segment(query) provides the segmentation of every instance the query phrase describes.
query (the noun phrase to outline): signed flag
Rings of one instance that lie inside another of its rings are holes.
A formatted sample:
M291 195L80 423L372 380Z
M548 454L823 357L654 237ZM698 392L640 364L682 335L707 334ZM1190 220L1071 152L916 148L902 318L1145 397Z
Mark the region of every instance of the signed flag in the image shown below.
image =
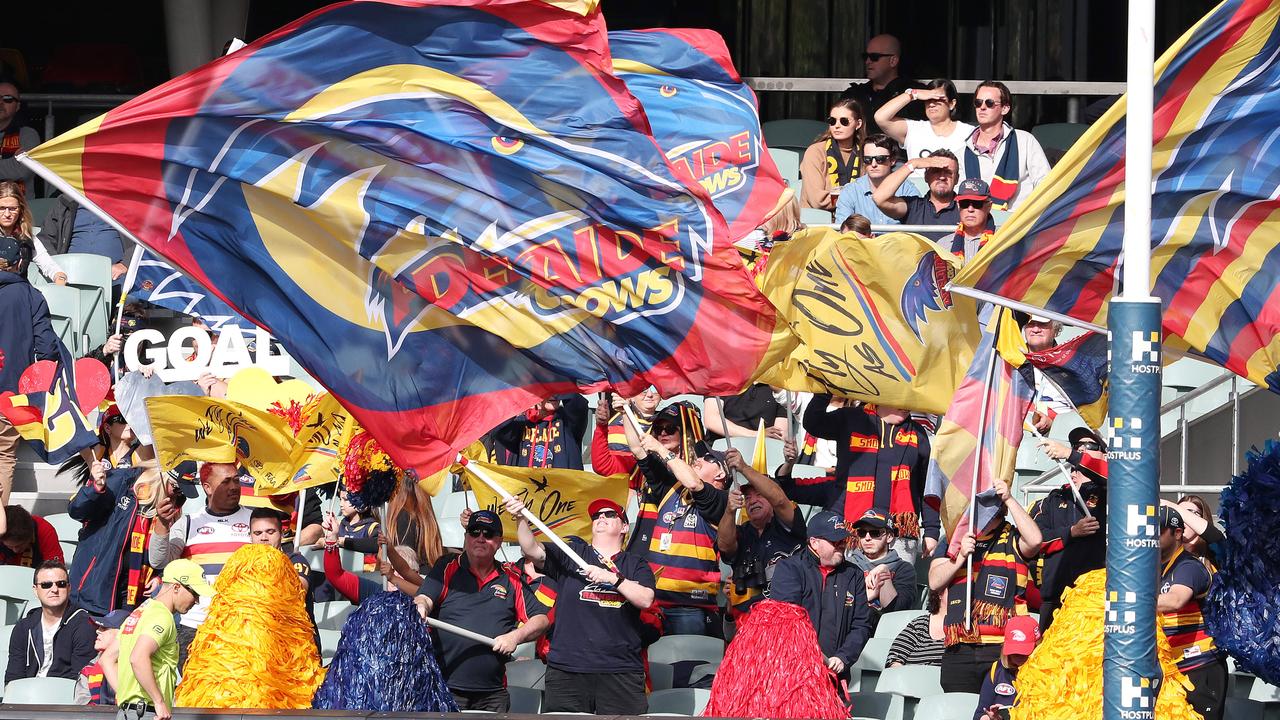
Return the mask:
M231 401L195 396L157 396L147 398L146 405L152 422L153 438L158 460L163 468L172 468L184 461L238 463L259 483L268 487L276 487L292 478L292 464L295 441L287 422L279 416Z
M928 239L909 233L892 233L865 240L844 236L831 229L810 229L774 247L759 282L801 343L784 363L767 370L759 381L790 390L820 392L934 414L944 413L969 364L980 334L973 300L945 290L960 261Z
M307 488L338 483L342 477L342 459L339 453L342 446L357 431L357 424L346 409L329 393L322 393L307 403L302 412L302 424L296 435L296 443L291 454L292 474L277 486L269 486L262 482L256 483L256 495L272 495L295 492Z
M457 451L542 397L613 387L630 394L652 383L664 392L739 392L771 351L777 314L746 276L722 218L701 186L681 176L653 138L641 105L612 72L604 21L591 3L505 0L337 2L137 98L29 152L23 160L101 208L136 238L251 321L265 328L372 433L400 465L427 476L451 463Z
M627 504L629 488L627 474L602 477L590 472L575 470L510 466L472 461L511 494L518 498L560 537L577 536L589 541L591 537L591 521L587 508L594 499L609 498L625 508ZM502 500L486 483L468 480L468 485L475 494L478 508L502 512ZM517 541L515 522L509 519L504 522L504 538L512 543ZM534 527L535 536L541 537L542 532Z

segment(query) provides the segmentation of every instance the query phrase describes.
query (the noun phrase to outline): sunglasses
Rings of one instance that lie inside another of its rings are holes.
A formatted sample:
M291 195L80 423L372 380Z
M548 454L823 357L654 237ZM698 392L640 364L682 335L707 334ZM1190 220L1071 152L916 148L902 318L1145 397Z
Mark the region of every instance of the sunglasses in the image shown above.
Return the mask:
M889 53L864 52L862 56L865 61L877 62L884 58L891 57L895 54Z
M1000 101L988 98L986 99L976 99L975 97L974 104L975 109L977 109L985 107L989 109L1001 106L1003 103Z
M863 162L869 165L876 164L891 164L891 154L885 154L883 155L863 155L862 158Z
M5 104L15 104L21 101L19 98L15 96L6 94L7 95L0 96L0 102L3 102Z
M468 536L475 538L483 536L486 539L493 539L498 535L490 529L478 528L467 531Z
M838 118L834 117L828 117L827 120L829 126L834 126L838 123L842 126L850 126L852 122L850 118L846 117L842 117Z
M34 584L40 588L46 590L50 589L55 586L61 589L66 589L69 585L69 580L59 580L57 581L43 581Z
M957 203L958 207L962 209L979 209L984 207L987 201L981 200L965 199L963 200L958 200Z
M655 436L662 435L673 435L678 434L679 431L673 425L655 425L653 428L653 433Z
M886 531L881 529L863 528L858 528L854 530L859 538L878 538L883 537L886 533Z
M592 516L592 521L597 520L602 518L607 519L615 519L620 517L619 513L614 510L608 509L606 510L601 510Z
M194 597L199 598L200 596L192 587L185 583L177 583Z
M1080 442L1082 443L1077 443L1076 448L1078 450L1082 450L1099 451L1102 449L1100 445L1094 442Z

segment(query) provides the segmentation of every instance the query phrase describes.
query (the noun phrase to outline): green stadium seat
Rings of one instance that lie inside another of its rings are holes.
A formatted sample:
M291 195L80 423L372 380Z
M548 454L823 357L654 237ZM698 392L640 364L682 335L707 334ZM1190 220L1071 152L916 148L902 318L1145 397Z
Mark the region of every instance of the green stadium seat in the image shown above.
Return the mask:
M326 630L340 631L345 623L346 619L356 607L351 603L344 600L315 603L313 610L317 629Z
M724 657L724 643L722 639L698 635L677 635L663 636L648 649L648 661L672 664L683 661L700 660L707 662L720 662Z
M34 677L14 680L7 685L4 691L4 703L16 705L74 705L74 692L76 681L72 679L55 677Z
M776 165L781 177L788 182L799 179L799 172L801 152L787 148L776 148L770 147L769 152Z
M1036 126L1031 130L1032 134L1046 151L1051 150L1067 151L1088 129L1088 124L1078 123L1049 123Z
M510 685L507 689L510 697L510 713L517 714L534 715L541 712L542 702L542 692L539 690Z
M877 672L884 670L887 656L893 638L879 637L873 637L868 640L859 657L854 663L854 667Z
M978 694L972 693L950 692L920 698L915 709L915 717L930 720L971 720L979 698Z
M339 630L318 629L320 642L322 659L327 662L332 659L338 646L341 635Z
M68 275L68 285L83 291L80 300L82 324L79 331L88 336L84 352L100 346L107 339L112 295L111 261L104 256L80 253L69 253L54 257Z
M651 690L655 691L671 689L674 684L675 669L673 665L665 663L655 662L650 662L648 665L650 684Z
M834 223L833 213L829 211L815 208L801 208L801 222L807 226L824 225L830 225Z
M66 513L59 513L45 516L42 518L51 524L57 533L60 542L74 544L78 543L78 538L79 532L82 527L82 523L72 518Z
M544 682L546 667L542 660L529 660L513 661L506 665L507 686L512 687L519 687L540 690L544 689Z
M886 613L880 616L874 634L875 638L888 638L891 642L911 620L924 614L917 610L903 610Z
M649 712L654 714L663 713L672 713L695 716L701 715L710 697L710 691L705 689L689 688L676 688L672 689L654 691L649 695L648 702Z
M893 694L869 691L850 692L852 715L851 720L903 720L905 703L902 696Z
M48 305L55 332L75 358L86 354L82 348L84 343L83 336L84 323L82 315L81 291L74 287L45 284L37 286ZM31 277L39 276L39 272L33 272Z

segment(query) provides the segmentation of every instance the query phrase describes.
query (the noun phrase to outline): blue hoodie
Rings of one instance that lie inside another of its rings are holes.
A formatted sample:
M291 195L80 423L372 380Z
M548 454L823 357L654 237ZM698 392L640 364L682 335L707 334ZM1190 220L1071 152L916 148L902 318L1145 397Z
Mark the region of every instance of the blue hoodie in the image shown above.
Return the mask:
M41 293L31 286L25 278L12 272L0 271L0 307L3 311L0 315L0 350L4 356L3 365L0 369L0 392L17 391L20 375L35 361L44 359L57 360L59 356L58 341L52 327L48 305Z

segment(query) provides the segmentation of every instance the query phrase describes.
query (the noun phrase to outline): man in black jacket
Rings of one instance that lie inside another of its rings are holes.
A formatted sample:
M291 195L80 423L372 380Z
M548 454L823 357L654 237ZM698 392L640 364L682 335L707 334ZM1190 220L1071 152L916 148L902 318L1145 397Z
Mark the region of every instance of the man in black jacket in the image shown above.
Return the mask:
M844 560L849 532L842 518L834 512L820 511L810 519L807 526L808 548L776 564L769 591L770 598L799 605L806 610L817 633L820 647L827 660L827 667L842 677L847 677L847 670L859 657L872 632L862 570Z
M10 640L8 664L5 675L5 684L18 679L37 677L61 677L76 680L80 670L93 661L95 654L96 627L87 611L70 603L68 574L65 566L60 560L50 560L42 563L34 573L34 590L41 607L30 611L13 629Z

